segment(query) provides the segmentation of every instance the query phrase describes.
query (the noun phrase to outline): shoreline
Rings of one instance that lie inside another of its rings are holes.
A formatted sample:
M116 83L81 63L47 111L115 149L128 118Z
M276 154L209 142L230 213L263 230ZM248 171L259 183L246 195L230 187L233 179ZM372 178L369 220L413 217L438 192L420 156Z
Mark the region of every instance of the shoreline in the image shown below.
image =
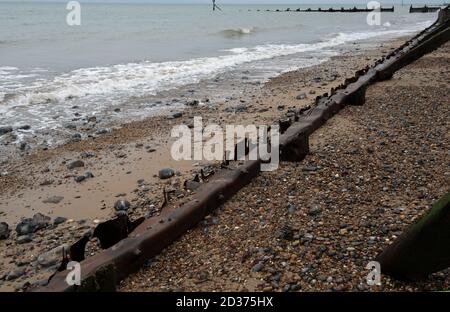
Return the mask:
M382 49L364 50L334 57L328 61L319 65L284 74L271 80L255 93L248 95L251 101L236 99L235 103L210 107L189 108L180 118L169 119L165 116L153 117L145 120L124 125L121 129L92 140L76 142L50 150L38 152L14 163L7 164L7 170L17 168L14 176L1 176L2 193L10 192L7 196L1 197L3 203L17 207L17 203L10 200L22 192L22 198L29 196L29 202L42 208L27 212L29 216L38 211L56 218L60 212L54 212L55 204L48 209L48 204L41 204L42 200L54 196L64 197L61 203L69 199L73 211L78 206L72 202L79 194L95 194L94 199L88 198L77 205L93 205L96 200L103 209L93 207L93 214L89 218L90 211L81 211L78 221L66 222L52 230L44 230L35 234L43 243L48 235L56 242L50 246L54 247L62 242L68 243L74 238L79 237L102 219L106 219L114 214L112 207L116 199L127 198L132 204L131 216L141 216L149 212L158 214L158 208L163 199L162 188L169 186L179 190L181 182L199 171L201 167L209 164L184 164L175 169L181 174L169 181L160 181L155 175L162 166L167 167L167 134L172 125L182 123L189 124L192 117L199 114L216 123L223 124L229 122L246 124L250 123L269 124L285 115L289 107L299 108L308 105L315 96L328 91L342 82L347 77L353 75L354 71L363 67L401 44L404 41L399 39L391 43L384 43ZM70 160L78 159L83 152L91 153L92 158L86 154L85 167L74 174L65 167ZM73 182L74 177L88 170L93 172L94 177L81 183ZM46 184L52 178L58 181L37 187L35 191L27 194L27 187ZM37 252L42 252L44 247L35 239ZM299 93L305 93L306 98L302 100L295 99ZM14 246L14 233L9 240L9 247ZM69 239L67 230L78 232ZM4 264L11 255L2 258ZM136 183L144 177L145 183ZM19 277L17 283L26 280ZM16 245L17 249L22 249L21 245ZM164 138L156 141L155 137ZM6 218L2 213L1 220ZM104 197L110 197L108 202ZM231 110L227 107L236 107Z

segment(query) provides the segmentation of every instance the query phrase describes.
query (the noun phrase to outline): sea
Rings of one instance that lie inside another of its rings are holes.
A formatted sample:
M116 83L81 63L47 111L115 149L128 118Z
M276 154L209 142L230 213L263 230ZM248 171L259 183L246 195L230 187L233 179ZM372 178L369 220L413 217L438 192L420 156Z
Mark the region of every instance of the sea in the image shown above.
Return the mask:
M379 25L368 25L368 13L315 13L291 12L299 8L316 8L320 5L221 5L219 10L213 11L211 5L165 5L122 3L85 3L81 1L79 26L67 23L68 14L72 13L65 2L53 3L0 2L0 127L10 126L14 131L0 136L0 155L7 146L20 148L47 147L66 142L79 135L80 128L86 127L95 115L96 125L89 131L80 133L83 137L108 131L110 126L141 119L163 111L182 110L191 99L205 100L211 105L238 95L249 86L257 87L269 79L285 72L315 65L325 61L332 56L349 51L358 42L374 46L388 40L416 33L429 25L436 19L437 13L409 14L408 7L396 6L394 12L381 12ZM332 4L320 7L348 8L353 6Z

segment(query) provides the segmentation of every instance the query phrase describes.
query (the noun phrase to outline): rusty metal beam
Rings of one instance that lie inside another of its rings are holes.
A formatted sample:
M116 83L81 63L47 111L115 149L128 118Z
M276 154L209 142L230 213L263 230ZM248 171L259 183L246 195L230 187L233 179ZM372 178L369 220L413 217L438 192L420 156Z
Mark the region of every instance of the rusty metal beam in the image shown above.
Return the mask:
M46 287L36 289L40 291L99 291L106 285L110 285L111 280L105 278L105 268L113 274L116 284L132 272L137 270L145 261L155 256L185 232L194 226L213 210L221 205L259 174L261 161L247 161L245 164L235 169L223 172L201 186L192 200L177 207L166 208L160 216L148 219L139 225L129 236L110 248L81 262L81 273L83 281L89 281L80 286L69 286L65 281L68 271L58 272Z

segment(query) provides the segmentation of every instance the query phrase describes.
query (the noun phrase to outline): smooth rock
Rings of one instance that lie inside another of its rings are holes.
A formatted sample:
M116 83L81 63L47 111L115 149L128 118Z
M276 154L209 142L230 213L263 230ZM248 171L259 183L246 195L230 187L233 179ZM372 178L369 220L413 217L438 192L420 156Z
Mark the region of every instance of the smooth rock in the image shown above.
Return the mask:
M53 249L38 256L37 260L38 264L45 268L53 266L58 264L62 262L64 253L66 253L69 251L69 247L66 243Z
M58 225L63 223L67 221L67 218L63 217L56 217L53 222L54 225Z
M186 189L192 191L193 191L199 188L200 186L202 184L196 181L186 181L185 186Z
M30 130L31 128L31 126L29 125L22 125L24 126L20 126L16 129L21 130Z
M70 162L67 166L67 168L70 170L77 168L84 167L85 165L83 161L79 160L77 160Z
M85 180L87 178L84 176L78 176L73 179L78 183L79 183Z
M18 245L19 244L23 244L31 242L33 239L32 235L30 234L25 234L27 235L22 235L18 237L16 241Z
M126 200L118 200L114 205L114 209L117 211L125 211L129 209L130 207L130 203Z
M172 114L173 119L174 118L178 118L182 117L182 113L180 112L176 112Z
M51 197L50 197L43 201L43 203L48 203L57 204L61 202L64 198L63 196L53 196Z
M51 218L40 213L38 213L33 216L33 218L26 218L22 219L20 223L16 226L16 232L20 235L24 235L33 233L40 229L44 228L49 225Z
M159 170L159 174L158 174L160 179L168 179L174 176L175 173L173 169L169 168L166 168Z
M296 96L297 101L298 100L302 100L306 98L306 93L304 92L302 92L300 93Z
M10 126L0 126L0 135L3 135L9 133L13 131L13 128Z
M261 261L259 262L255 265L253 266L252 271L253 272L258 272L262 270L264 266L264 262Z
M19 268L17 269L12 271L8 273L7 277L6 275L6 280L9 281L15 280L16 279L24 275L26 271L25 272L25 268Z
M0 225L0 239L5 239L9 238L9 237L11 230L9 228L8 224L4 222L1 222Z

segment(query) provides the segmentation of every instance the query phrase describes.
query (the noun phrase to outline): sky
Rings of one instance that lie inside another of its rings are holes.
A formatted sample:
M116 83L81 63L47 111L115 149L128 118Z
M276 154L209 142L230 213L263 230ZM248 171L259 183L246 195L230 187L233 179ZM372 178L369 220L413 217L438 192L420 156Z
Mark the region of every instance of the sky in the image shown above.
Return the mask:
M219 4L278 4L317 4L321 3L332 4L367 4L370 0L320 0L244 0L215 0ZM144 3L181 3L185 4L194 3L198 4L199 3L210 4L212 0L133 0L129 1L125 0L79 0L80 3L98 2L99 3L130 2L137 3L135 2ZM411 3L448 3L448 0L403 0L403 1L407 6ZM70 0L0 0L0 2L67 2ZM397 4L401 4L402 0L378 0L382 4L388 5Z

